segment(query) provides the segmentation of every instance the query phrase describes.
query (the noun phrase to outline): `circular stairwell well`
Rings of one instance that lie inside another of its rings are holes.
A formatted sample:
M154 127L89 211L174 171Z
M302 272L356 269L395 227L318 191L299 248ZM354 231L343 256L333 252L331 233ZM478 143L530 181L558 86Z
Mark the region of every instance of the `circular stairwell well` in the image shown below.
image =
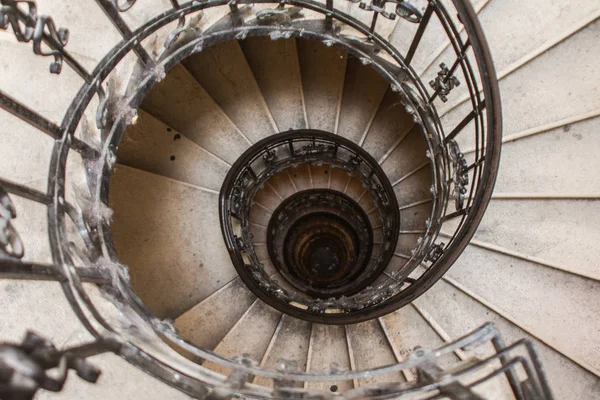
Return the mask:
M600 6L594 1L420 0L358 2L297 0L280 2L143 0L93 0L77 2L0 0L0 122L0 267L1 340L20 343L27 328L51 340L60 349L94 341L104 354L89 358L103 373L94 386L71 375L61 394L40 391L38 398L389 398L592 399L600 397L600 273L598 269L598 160ZM19 382L0 373L0 382L13 390ZM93 380L74 365L80 378Z

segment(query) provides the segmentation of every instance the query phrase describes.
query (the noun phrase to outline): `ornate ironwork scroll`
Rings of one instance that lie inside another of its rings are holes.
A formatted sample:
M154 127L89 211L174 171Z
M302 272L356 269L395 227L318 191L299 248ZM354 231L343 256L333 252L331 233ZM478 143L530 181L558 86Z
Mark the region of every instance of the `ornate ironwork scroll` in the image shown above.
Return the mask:
M10 198L5 190L0 185L0 257L7 257L21 259L24 254L24 247L19 235L10 221L17 216L15 208Z
M0 398L7 400L32 400L39 389L55 392L61 391L66 381L70 369L74 370L81 379L91 383L96 383L101 373L99 369L86 361L87 357L111 351L117 351L120 346L117 342L109 341L99 341L60 351L48 340L37 334L28 331L22 343L18 344L5 343L0 345ZM49 370L54 370L52 374L48 374Z
M49 69L52 74L59 74L62 70L63 57L60 50L68 43L69 31L64 28L57 28L52 18L48 16L38 16L36 4L32 1L12 0L0 0L0 29L7 30L10 25L19 42L28 42L33 41L33 50L35 54L45 56L53 56L55 61L51 63ZM47 36L56 48L49 50L43 50L42 42ZM26 5L28 9L26 13L19 9L20 4Z
M440 70L437 77L429 83L432 88L436 91L442 101L445 102L447 101L447 96L451 90L460 85L460 81L453 74L452 76L449 69L445 63L440 63Z

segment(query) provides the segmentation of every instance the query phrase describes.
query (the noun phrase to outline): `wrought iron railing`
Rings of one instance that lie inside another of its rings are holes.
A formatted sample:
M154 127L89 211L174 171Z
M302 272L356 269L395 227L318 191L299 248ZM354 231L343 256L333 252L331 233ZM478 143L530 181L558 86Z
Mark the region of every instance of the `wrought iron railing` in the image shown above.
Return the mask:
M0 273L3 278L36 279L57 279L78 318L99 341L110 337L122 343L115 352L160 379L192 395L203 396L211 390L220 395L241 394L259 398L279 398L287 381L321 381L359 378L424 365L416 359L371 371L290 373L284 363L279 371L250 366L250 359L229 360L187 343L175 333L170 324L156 320L136 295L128 281L127 269L118 262L110 230L110 211L107 206L110 175L116 160L115 153L128 125L136 122L136 110L149 90L177 63L209 46L230 39L242 39L250 35L270 35L272 39L300 36L334 45L363 60L390 82L423 130L432 167L432 216L418 248L406 262L424 266L421 273L410 275L410 284L390 299L401 294L401 299L380 302L376 313L383 313L409 303L433 285L451 266L468 243L485 211L498 167L501 125L498 87L489 51L473 10L467 0L454 0L444 6L440 0L418 1L394 0L395 9L386 9L386 0L354 4L339 0L287 0L281 3L264 0L214 0L182 2L171 0L172 6L132 29L123 18L135 1L95 0L123 38L91 71L68 50L68 30L57 28L51 17L38 15L34 1L0 0L0 29L11 31L20 42L32 43L34 54L51 57L50 73L64 75L66 66L82 80L59 125L8 93L0 90L0 107L54 140L45 190L12 181L10 176L0 177ZM24 199L47 211L47 235L53 261L21 259L23 247L27 253L27 239L21 240L12 220L28 212L12 205L10 198ZM443 54L450 67L443 66L427 85L413 67L420 45L430 32L441 34L449 45ZM524 399L524 389L549 399L536 358L531 356L525 385L513 375L514 363L526 364L522 359L510 360L502 352L496 356L503 364L501 373L508 373L515 393ZM438 107L461 92L469 97L468 108L456 124L440 118ZM219 376L173 352L163 341L232 369L230 377ZM382 396L441 388L440 383L421 384L411 387L392 386L374 391L359 389L344 396ZM409 21L414 32L404 49L392 44L387 36L396 20ZM276 384L274 392L245 383L249 374L272 378ZM223 18L202 31L200 14L211 11ZM459 151L459 138L470 137L475 151L466 156ZM444 243L437 237L442 225L453 223L453 235ZM424 368L424 379L436 379L436 370ZM470 339L464 339L446 349L463 348ZM129 85L117 91L115 82L129 79ZM104 289L101 295L95 288L83 282L96 282ZM130 77L122 74L133 62L135 71ZM288 389L290 397L299 394L296 389ZM123 325L123 313L129 322ZM330 394L318 393L324 399Z
M273 176L302 165L327 165L334 169L341 169L358 180L374 200L375 208L368 211L378 223L372 230L379 240L365 268L366 279L354 283L359 284L364 281L362 288L371 283L383 272L393 255L400 230L400 213L393 188L378 163L363 149L341 136L314 130L302 130L286 132L266 138L252 146L238 159L229 172L221 188L220 207L221 224L226 244L237 271L247 285L257 292L264 301L293 315L329 323L339 323L343 321L359 321L362 315L373 314L372 308L385 298L382 293L389 293L405 284L405 279L396 279L386 286L370 286L355 295L309 300L285 289L271 279L264 269L255 250L250 223L250 213L257 193Z

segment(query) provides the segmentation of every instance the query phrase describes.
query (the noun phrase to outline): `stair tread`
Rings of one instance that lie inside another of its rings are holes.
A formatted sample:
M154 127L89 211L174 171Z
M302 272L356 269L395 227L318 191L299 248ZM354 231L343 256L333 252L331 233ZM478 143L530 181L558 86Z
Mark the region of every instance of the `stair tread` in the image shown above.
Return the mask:
M310 371L328 371L334 362L340 367L350 370L350 362L344 326L336 325L329 325L313 324L311 358ZM329 392L333 386L337 386L337 392L345 392L353 387L352 381L344 380L346 381L312 382L308 382L308 388L318 388Z
M275 191L281 196L285 199L286 198L294 194L296 190L293 183L292 183L290 175L286 172L277 174L271 178L268 182Z
M255 361L260 362L269 344L281 317L281 313L271 308L261 301L256 301L248 311L214 349L214 352L230 359L235 356L248 355ZM221 373L227 373L229 369L207 361L204 365L216 372Z
M344 84L343 94L340 115L338 134L358 144L372 121L374 115L382 100L389 85L373 68L368 65L363 65L361 61L354 57L350 57L348 61Z
M381 165L383 170L390 181L394 183L428 161L426 154L428 149L422 129L419 125L415 125L410 132L395 149L390 154ZM424 169L429 169L432 167L428 166Z
M600 128L600 118L595 118L566 126L504 144L499 176L495 185L495 191L502 193L554 193L583 194L595 194L600 193L600 181L596 179L590 179L600 168L600 161L597 155L597 150L600 146L600 138L597 134Z
M600 277L600 267L596 264L600 257L600 251L596 245L600 240L600 218L596 212L598 202L582 200L560 200L556 201L538 200L492 200L488 206L486 213L473 239L533 257L536 257L586 275Z
M600 313L600 301L590 293L599 293L600 282L580 277L536 264L475 247L469 246L447 275L531 329L538 336L554 343L570 355L585 362L598 371L600 364L598 337L594 333L600 329L597 317Z
M447 36L443 27L435 12L430 19L427 28L424 32L411 62L411 66L418 73L425 69L432 60L432 55L436 55L440 51L440 47L447 43ZM389 36L390 43L399 50L403 55L407 53L417 32L419 24L399 18L398 23ZM460 30L461 24L458 20L456 12L450 11L448 14L455 26ZM420 0L415 2L414 6L423 14L428 3ZM451 0L443 0L439 2L449 10L455 10Z
M313 189L314 185L312 181L312 176L310 166L306 165L301 165L296 167L289 168L289 173L294 183L297 190L300 191L304 190Z
M284 40L273 40L269 37L250 37L240 43L248 63L256 79L258 85L280 131L285 131L291 129L300 129L307 128L303 109L302 87L296 43L296 39Z
M355 362L356 370L363 370L386 366L396 363L395 357L382 329L377 320L373 319L359 324L349 325L346 327L351 344ZM388 374L375 376L358 380L359 386L366 386L386 382L404 382L405 380L400 371Z
M311 323L285 315L283 317L282 324L272 348L263 364L264 368L273 369L277 369L277 365L279 360L283 359L287 361L296 361L297 365L297 371L302 372L306 371ZM266 386L273 387L273 380L259 377L258 376L255 383ZM295 387L302 387L303 381L295 381Z
M246 287L240 278L236 278L220 290L186 312L176 319L174 324L181 336L199 347L207 349L213 349L235 324L252 304L256 298Z
M22 342L27 330L33 329L37 333L53 342L59 349L91 342L93 338L75 315L60 285L55 282L12 280L1 280L0 285L0 306L4 310L0 327L0 336L3 342ZM114 354L108 353L92 357L90 361L103 372L97 384L92 385L74 376L70 376L61 393L39 392L37 398L83 398L98 399L127 397L133 399L154 398L190 399L188 396L149 376L140 370Z
M498 328L507 344L513 343L523 338L533 339L536 350L543 364L550 385L557 399L590 399L595 398L600 394L598 386L599 378L588 372L505 319L444 281L440 281L416 301L418 305L424 307L451 337L457 338L477 328L487 322L492 322ZM472 355L480 358L492 355L493 349L489 347L480 347L475 351L466 351L467 355Z
M328 166L310 165L312 181L315 188L323 188L327 189L330 185L330 175L332 169Z
M12 35L3 33L0 37L0 71L0 85L2 92L28 107L44 117L59 125L69 106L81 87L82 81L78 74L70 68L63 68L61 75L54 75L49 80L48 66L50 62L46 57L41 57L34 54L29 46L18 43ZM52 101L48 99L48 93L52 93ZM8 36L11 40L5 40Z
M344 192L348 183L350 176L347 172L343 170L338 168L331 169L331 184L330 188L340 192Z
M346 53L334 47L328 47L320 41L310 40L303 40L297 42L299 60L300 64L304 96L309 128L317 129L335 133L336 124L343 86L344 74L347 58Z
M413 117L405 109L398 94L388 89L379 107L378 111L368 132L362 147L377 160L384 156L401 137L412 129L414 125Z
M497 71L502 71L509 65L539 47L558 33L556 28L560 26L559 31L575 25L590 14L600 11L600 7L597 3L587 0L577 0L566 3L559 0L535 0L524 2L517 0L505 0L503 1L491 1L479 14L479 20L486 37ZM546 11L540 13L541 8Z
M387 326L393 342L399 354L405 361L415 348L419 346L429 350L437 348L444 345L444 341L437 334L419 314L413 307L407 306L382 317ZM455 355L451 354L443 355L439 360L439 365L443 368L452 366L459 360ZM411 371L416 375L415 371Z
M432 174L430 168L424 168L394 187L394 191L398 200L399 205L401 208L406 205L432 198L431 188L433 184Z
M600 39L600 21L596 21L572 36L499 81L503 111L503 131L505 136L553 122L591 110L600 108L600 98L596 94L600 90L599 83L590 78L600 74L597 52L589 51ZM457 125L471 109L470 102L465 102L456 108L450 96L447 106L439 111L442 116L447 109L453 109L442 117L443 126L453 127ZM462 149L474 147L474 134L462 133L456 137ZM472 128L467 128L464 132L472 132Z
M156 85L146 97L141 108L183 134L191 140L231 164L243 153L250 144L244 138L239 131L220 108L208 94L181 65L177 65L167 74L165 79Z
M0 127L0 140L2 144L0 148L0 176L9 179L13 182L45 192L47 188L48 174L48 167L50 163L55 142L51 137L45 135L35 128L20 119L4 113Z
M218 218L218 195L163 177L117 164L113 173L110 194L110 204L114 211L112 230L120 260L129 267L132 284L136 291L156 316L174 318L189 309L235 277L236 272L231 263L229 255L221 239L220 224Z
M53 259L50 243L48 237L48 214L47 206L33 201L16 196L11 196L11 200L18 216L10 222L20 236L24 249L23 262L29 261L39 263L52 263ZM70 219L66 217L67 236L70 238L74 236L79 236L78 230L73 225L69 224Z
M204 151L193 142L187 138L144 111L139 110L137 123L129 128L119 147L117 158L119 163L181 181L219 191L228 170L227 164Z
M231 40L207 48L183 61L183 64L200 84L235 124L253 143L276 132L272 118L259 88L237 40Z

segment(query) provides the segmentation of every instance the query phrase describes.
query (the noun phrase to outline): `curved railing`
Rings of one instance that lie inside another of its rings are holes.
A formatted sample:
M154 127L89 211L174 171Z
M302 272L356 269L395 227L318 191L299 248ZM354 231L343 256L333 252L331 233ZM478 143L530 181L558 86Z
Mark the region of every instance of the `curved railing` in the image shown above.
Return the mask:
M359 181L374 200L375 209L370 211L380 223L373 229L378 232L380 242L364 269L364 273L367 277L360 289L373 282L385 269L394 253L400 230L400 214L394 191L384 172L375 159L359 146L340 136L325 132L312 130L301 130L287 132L268 137L258 142L241 155L230 170L222 186L219 204L222 230L233 263L243 281L267 303L292 315L328 323L340 323L344 321L359 321L361 316L374 312L369 308L377 305L378 294L391 292L390 287L368 287L355 295L309 300L285 289L272 280L266 272L256 253L250 225L250 213L256 194L270 178L291 168L309 164L325 165L342 170Z
M81 86L58 125L30 107L0 90L0 107L55 140L45 191L12 181L9 175L0 178L0 273L6 278L59 280L70 305L91 334L99 340L114 339L121 344L115 352L160 379L194 396L202 396L211 388L226 393L261 398L278 398L279 381L353 379L416 366L414 361L369 371L288 374L285 365L278 371L254 367L249 359L229 360L189 344L176 335L169 324L155 320L129 285L127 269L119 263L112 240L108 202L109 182L117 148L128 125L136 121L136 110L149 90L177 63L209 46L230 39L241 39L251 35L270 35L273 39L300 36L334 45L363 60L388 80L422 129L427 144L432 173L432 211L427 230L413 254L406 257L413 270L408 283L378 302L377 313L383 313L409 303L433 285L451 266L468 243L484 214L497 172L500 149L501 121L498 87L489 51L472 7L467 0L453 0L448 11L440 0L429 0L422 9L408 0L378 1L356 4L340 1L287 0L283 2L214 0L182 2L171 0L172 6L132 30L122 17L135 1L95 0L123 38L90 72L68 49L68 30L57 28L51 17L38 15L34 2L0 0L0 29L12 31L18 41L32 44L34 53L49 58L50 72L57 75L68 68L81 78ZM53 263L21 262L23 244L11 221L26 212L11 205L10 197L20 197L48 210L47 234ZM435 25L448 44L441 54L448 64L426 85L412 66L420 45ZM229 378L218 375L174 353L164 342L234 370ZM441 118L438 110L447 99L465 97L467 108L456 124ZM392 45L386 36L398 19L413 24L405 50ZM271 378L277 383L275 392L243 383L249 374ZM202 32L197 26L202 11L221 10L222 19ZM470 138L469 160L459 149L459 138ZM424 388L396 386L390 393L400 394ZM124 67L134 59L133 76L123 77ZM451 226L452 233L441 242L441 226ZM126 89L116 89L115 80L131 79ZM104 289L100 292L83 282L94 282ZM360 394L376 397L374 391ZM123 324L123 314L129 323Z

